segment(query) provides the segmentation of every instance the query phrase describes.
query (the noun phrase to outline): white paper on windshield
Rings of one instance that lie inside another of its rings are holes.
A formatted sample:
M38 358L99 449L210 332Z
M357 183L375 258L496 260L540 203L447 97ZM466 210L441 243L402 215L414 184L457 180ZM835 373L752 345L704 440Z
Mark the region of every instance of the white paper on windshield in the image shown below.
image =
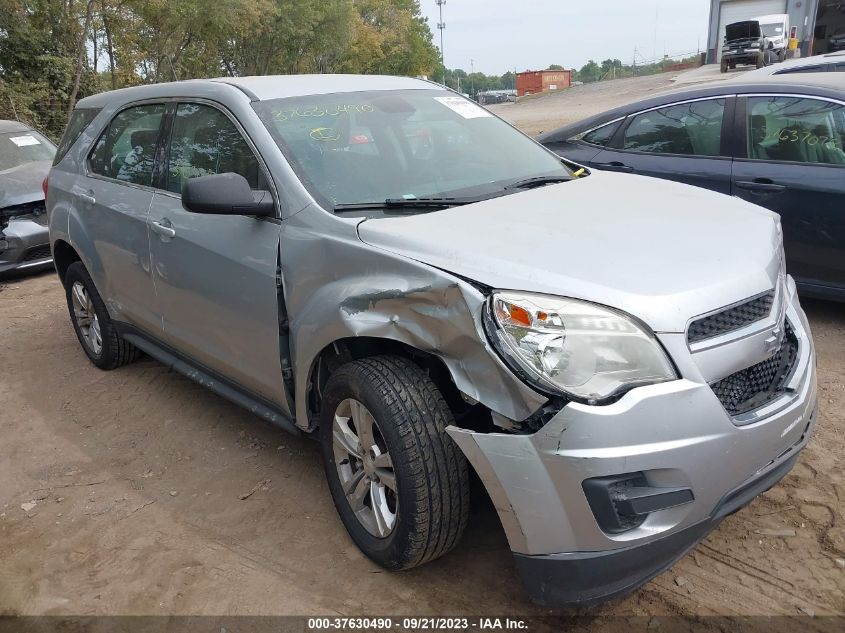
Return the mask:
M462 97L435 97L435 100L452 110L464 118L469 119L485 117L490 117L493 115L485 109Z
M39 145L40 141L31 135L22 135L24 136L10 137L10 140L14 143L19 147L35 145Z

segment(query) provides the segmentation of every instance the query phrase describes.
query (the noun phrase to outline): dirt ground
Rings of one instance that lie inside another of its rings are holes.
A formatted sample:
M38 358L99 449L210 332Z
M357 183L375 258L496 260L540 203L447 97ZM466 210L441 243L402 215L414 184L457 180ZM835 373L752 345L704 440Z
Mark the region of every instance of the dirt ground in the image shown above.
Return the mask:
M364 558L347 536L332 507L315 442L285 434L148 358L114 372L101 372L89 363L72 333L62 288L53 273L0 281L0 601L0 614L398 615L537 615L550 613L531 604L525 596L495 512L485 500L476 503L466 535L456 550L445 558L411 572L387 573ZM792 473L779 485L730 518L676 566L629 597L592 610L591 615L760 615L845 614L845 479L841 465L845 443L845 305L806 301L819 355L820 417L816 435ZM570 113L611 106L620 87L600 86L604 99L571 93L569 106L560 95L547 100L559 123ZM656 89L650 77L633 86L625 99ZM545 124L532 103L527 129ZM508 112L521 115L521 103Z

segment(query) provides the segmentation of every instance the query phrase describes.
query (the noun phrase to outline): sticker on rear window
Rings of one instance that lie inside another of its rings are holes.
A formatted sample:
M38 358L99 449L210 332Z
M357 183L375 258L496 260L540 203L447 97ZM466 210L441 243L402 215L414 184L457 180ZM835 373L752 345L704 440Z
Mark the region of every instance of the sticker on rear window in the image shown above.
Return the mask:
M10 140L14 143L19 147L35 145L39 145L40 141L31 135L22 135L24 136L10 137Z
M453 97L435 97L435 100L452 110L464 118L469 119L485 117L491 117L492 114L480 106L462 97Z

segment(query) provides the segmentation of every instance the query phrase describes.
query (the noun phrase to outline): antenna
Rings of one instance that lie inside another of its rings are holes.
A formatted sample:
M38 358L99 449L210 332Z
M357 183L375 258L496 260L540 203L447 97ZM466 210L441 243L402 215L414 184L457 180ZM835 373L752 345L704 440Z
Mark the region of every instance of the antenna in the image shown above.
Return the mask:
M446 3L446 0L435 0L439 10L439 21L437 25L440 35L441 63L443 67L443 85L446 85L446 73L444 47L444 34L443 32L446 26L443 16L443 7Z

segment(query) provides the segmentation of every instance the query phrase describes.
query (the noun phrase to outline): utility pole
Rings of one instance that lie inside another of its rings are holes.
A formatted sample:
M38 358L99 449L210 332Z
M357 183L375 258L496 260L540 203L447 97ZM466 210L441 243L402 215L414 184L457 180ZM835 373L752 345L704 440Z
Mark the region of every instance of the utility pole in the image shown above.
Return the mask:
M475 98L474 95L475 94L474 87L474 59L471 59L471 72L470 76L471 82L471 91L470 96L473 100Z
M636 61L637 63L637 48L635 45L633 57L632 72L633 76L636 76L637 72Z
M446 26L443 17L443 7L446 3L446 0L435 0L439 10L439 20L437 27L440 33L441 63L443 67L443 80L442 82L445 87L446 84L446 73L444 47L444 34L443 32Z

